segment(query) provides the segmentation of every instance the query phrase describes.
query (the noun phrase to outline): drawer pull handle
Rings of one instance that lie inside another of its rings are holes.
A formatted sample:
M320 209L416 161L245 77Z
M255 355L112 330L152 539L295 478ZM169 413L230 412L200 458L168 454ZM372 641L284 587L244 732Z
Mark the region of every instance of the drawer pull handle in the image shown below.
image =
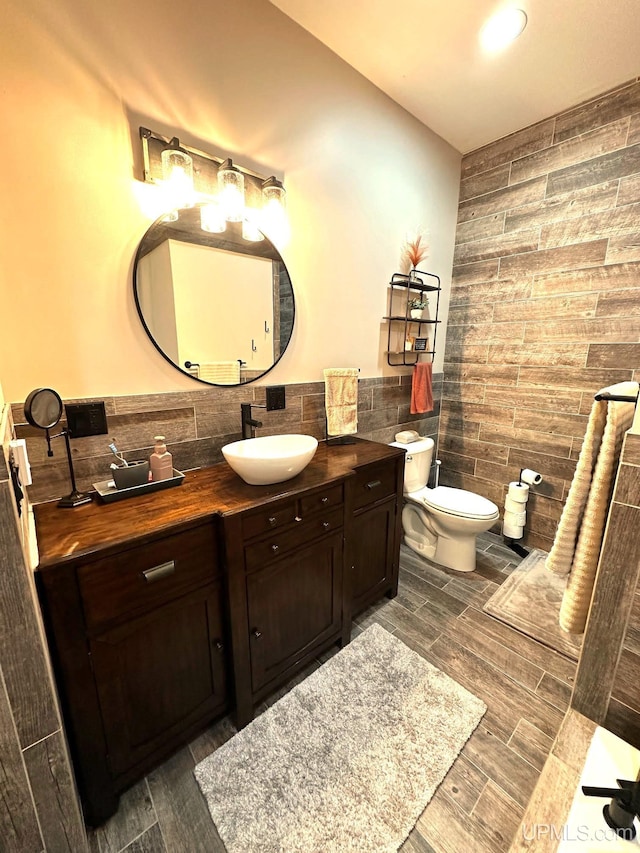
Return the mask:
M274 543L271 547L271 549L274 554L279 552L279 545L275 544Z
M146 581L150 583L160 580L174 573L175 569L175 561L170 561L143 571L143 575Z
M372 481L371 481L366 484L366 488L371 490L381 485L381 480L374 480Z
M297 516L297 514L294 519L295 522L301 522L303 520L301 516Z
M327 530L330 528L330 524L327 520L322 523L322 527L326 530Z
M257 629L253 629L252 634L255 639L260 639L262 636L262 632L256 628Z
M277 518L272 516L268 518L268 521L269 525L273 527L274 526L277 524Z
M327 504L329 500L330 499L326 496L323 496L321 499L321 503L323 504Z

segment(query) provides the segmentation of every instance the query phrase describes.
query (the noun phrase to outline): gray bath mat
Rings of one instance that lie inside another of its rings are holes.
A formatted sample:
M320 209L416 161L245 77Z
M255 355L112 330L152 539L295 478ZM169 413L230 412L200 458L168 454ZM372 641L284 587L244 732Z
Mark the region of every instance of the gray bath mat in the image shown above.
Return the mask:
M230 853L360 853L398 850L486 710L484 703L427 662L378 625L373 625L233 738L196 766L195 773L221 838Z
M582 643L582 636L565 632L559 625L560 608L568 576L557 575L546 570L545 563L547 553L534 548L486 603L483 609L489 614L572 659L577 661Z

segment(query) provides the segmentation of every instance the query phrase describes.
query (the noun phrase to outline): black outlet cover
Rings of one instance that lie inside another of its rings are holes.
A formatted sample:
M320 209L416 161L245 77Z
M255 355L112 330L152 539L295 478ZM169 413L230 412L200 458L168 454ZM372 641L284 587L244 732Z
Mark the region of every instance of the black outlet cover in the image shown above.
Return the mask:
M77 438L108 433L107 421L104 401L65 405L66 420L70 438Z
M266 407L267 411L282 410L286 408L285 385L280 385L278 386L270 386L266 387Z

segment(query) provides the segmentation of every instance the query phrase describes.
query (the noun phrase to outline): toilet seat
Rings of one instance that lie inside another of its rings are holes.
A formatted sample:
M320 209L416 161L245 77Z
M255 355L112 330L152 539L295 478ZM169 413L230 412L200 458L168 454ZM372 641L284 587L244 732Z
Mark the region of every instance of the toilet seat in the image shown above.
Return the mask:
M465 490L443 486L439 486L433 489L425 488L409 494L409 498L416 502L434 510L457 517L482 520L483 519L497 518L499 514L499 509L494 503L484 497Z

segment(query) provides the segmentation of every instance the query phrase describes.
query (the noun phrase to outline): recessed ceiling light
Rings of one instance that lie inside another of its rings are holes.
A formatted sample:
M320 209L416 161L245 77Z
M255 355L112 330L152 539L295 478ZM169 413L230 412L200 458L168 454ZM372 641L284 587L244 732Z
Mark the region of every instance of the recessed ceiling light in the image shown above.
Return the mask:
M483 27L480 33L480 39L483 46L487 51L495 51L504 47L519 36L525 28L527 23L527 14L522 10L517 8L509 7L503 9L491 17Z

